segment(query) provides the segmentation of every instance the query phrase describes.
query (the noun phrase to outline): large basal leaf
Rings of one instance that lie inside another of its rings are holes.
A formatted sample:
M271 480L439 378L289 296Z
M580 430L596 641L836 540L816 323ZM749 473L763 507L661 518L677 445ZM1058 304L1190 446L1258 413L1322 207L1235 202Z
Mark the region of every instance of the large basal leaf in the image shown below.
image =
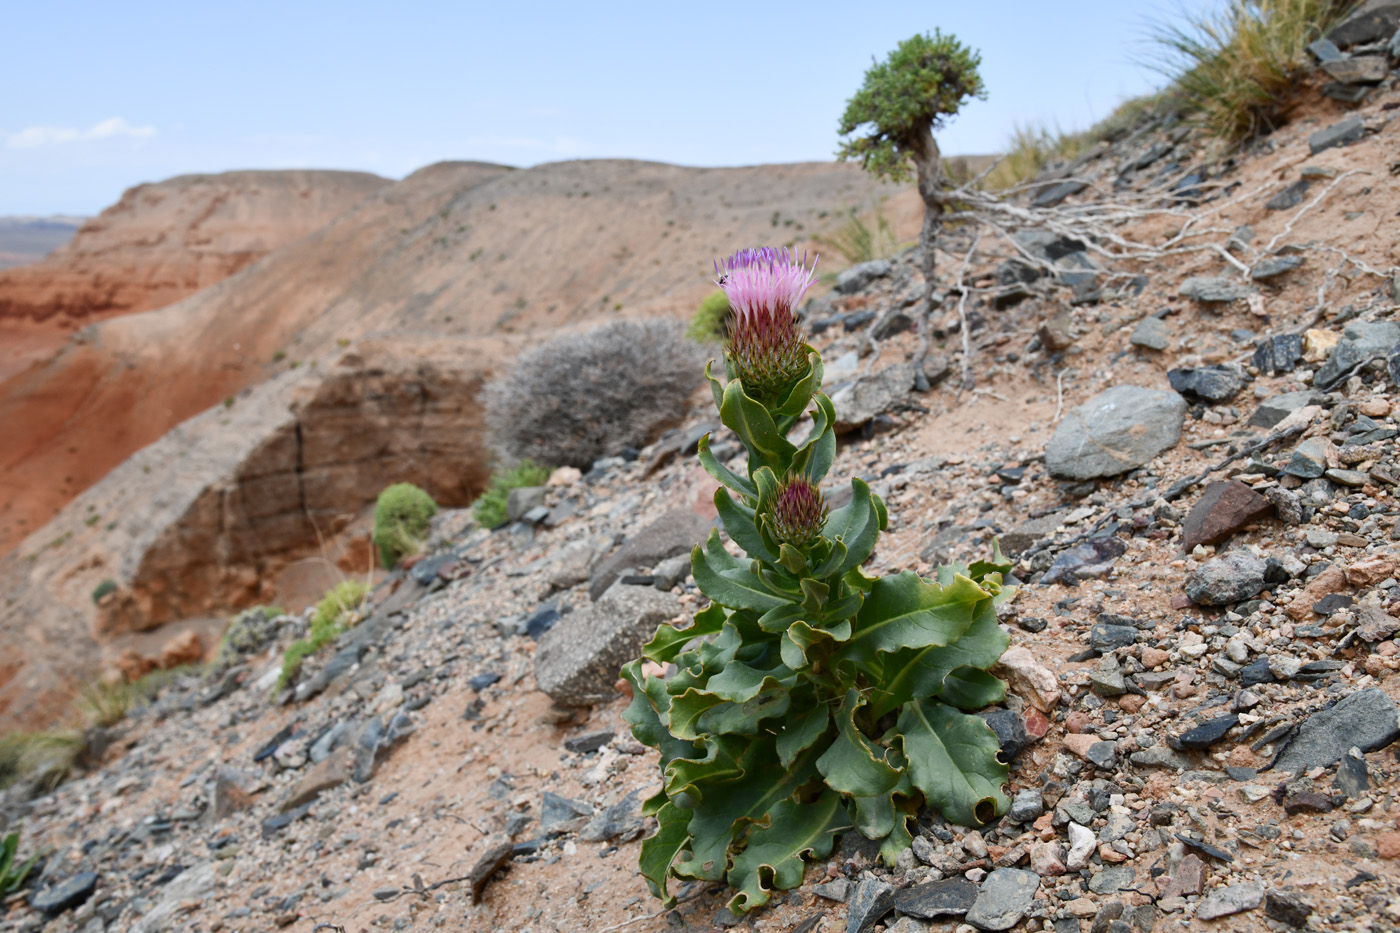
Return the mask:
M656 813L658 832L642 842L639 863L639 868L653 894L669 908L677 902L667 889L671 866L678 854L687 847L690 837L688 826L691 814L678 808L668 801Z
M964 711L976 711L1003 700L1006 692L1006 683L988 672L974 667L964 666L952 670L944 680L939 699Z
M910 814L900 803L900 799L906 801L916 793L906 769L901 761L900 780L890 792L878 796L850 798L854 808L854 825L867 839L881 840L903 828L907 835L906 824Z
M886 757L887 750L875 744L863 734L854 721L855 714L864 703L856 689L851 687L847 692L841 707L835 715L839 734L817 761L817 767L829 787L842 793L854 796L870 797L889 793L899 783L900 771L891 765Z
M896 726L913 784L924 794L928 803L940 810L947 819L962 826L980 826L1005 813L1009 803L1001 790L1009 777L1009 767L998 760L999 742L985 721L932 699L908 702L902 709Z
M929 583L913 572L906 571L897 575L879 579L872 586L856 618L855 628L842 653L842 660L865 662L873 660L877 654L913 647L946 646L958 640L972 624L974 608L980 600L989 600L989 594L967 577L959 577L946 586Z
M777 684L769 677L763 689L745 701L726 701L707 710L700 717L698 725L701 732L716 734L741 735L755 735L762 721L785 715L790 708L791 694L789 688Z
M644 677L641 673L641 660L637 659L622 667L622 675L633 687L633 699L623 714L623 718L631 727L632 734L639 742L660 750L662 768L673 759L692 757L698 753L694 743L679 739L670 732L666 726L671 699L667 693L665 683L656 677Z
M812 803L785 800L775 805L770 813L770 824L750 829L745 850L734 859L726 880L737 892L727 906L738 916L768 903L772 890L787 890L798 887L803 880L804 858L825 859L832 851L836 836L850 826L838 795L828 790Z
M781 764L786 768L803 752L813 747L826 732L830 719L829 711L823 703L810 703L804 709L799 707L781 725L782 730L777 736L775 746Z
M762 691L778 685L788 689L795 683L796 675L784 665L758 668L736 660L731 662L721 671L708 680L706 690L724 700L742 702L752 698Z
M773 592L759 576L755 575L747 564L742 564L725 551L717 530L712 530L704 551L698 545L692 553L692 574L700 590L713 601L732 609L747 609L763 612L787 605L789 600Z
M684 646L695 639L718 633L724 625L729 615L721 604L714 603L695 614L691 626L679 628L664 624L659 626L654 636L642 649L643 657L664 665L673 662Z
M873 684L869 699L873 715L880 716L901 706L910 700L942 695L946 678L954 671L964 667L987 670L1000 658L1009 643L1009 637L998 625L992 599L985 599L974 605L972 625L952 645L905 649L895 653L882 655L866 668ZM967 709L965 701L955 704Z
M813 777L812 752L803 753L789 768L780 765L772 738L761 736L750 739L737 739L748 744L738 763L740 773L721 781L707 781L693 785L704 794L696 801L689 824L692 841L689 854L676 862L675 871L683 876L709 880L720 880L727 869L730 843L751 824L764 822L769 811Z

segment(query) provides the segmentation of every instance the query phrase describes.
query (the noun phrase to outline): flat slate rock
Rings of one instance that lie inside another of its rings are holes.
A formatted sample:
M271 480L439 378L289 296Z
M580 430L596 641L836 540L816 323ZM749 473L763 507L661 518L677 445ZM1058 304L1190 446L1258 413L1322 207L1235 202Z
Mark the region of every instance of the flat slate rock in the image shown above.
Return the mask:
M1361 139L1365 134L1365 123L1360 115L1353 115L1337 123L1311 134L1308 139L1310 151L1314 155L1333 147L1348 144Z
M1244 373L1239 367L1230 365L1214 365L1202 367L1173 369L1168 372L1168 381L1172 388L1189 400L1207 403L1227 401L1235 396L1243 386L1245 381Z
M1227 732L1240 722L1238 715L1230 714L1206 722L1182 734L1178 739L1179 744L1184 748L1192 750L1202 750L1206 749L1223 739Z
M1239 480L1216 481L1206 487L1200 498L1182 522L1182 549L1188 553L1198 545L1219 543L1245 527L1272 514L1273 507L1269 500Z
M1141 466L1178 443L1187 404L1177 393L1131 386L1114 386L1068 412L1056 429L1045 451L1047 469L1056 477L1080 481L1118 475Z
M1040 877L1034 872L1011 868L998 868L985 878L976 899L966 914L965 921L982 931L1002 931L1011 929L1025 916L1040 885Z
M1204 897L1197 907L1196 916L1197 920L1209 920L1232 915L1255 909L1263 903L1265 891L1263 882L1247 882L1216 888Z
M1303 340L1300 334L1282 334L1267 336L1259 342L1252 358L1253 365L1262 372L1275 374L1294 371L1303 354Z
M899 891L894 898L894 908L901 913L918 919L927 920L965 915L977 899L979 890L976 884L959 875L949 879L921 884Z
M1297 269L1303 265L1303 256L1296 255L1267 257L1256 263L1251 270L1251 278L1257 281L1267 280Z
M1305 390L1278 395L1263 401L1248 421L1250 427L1271 428L1280 423L1295 410L1311 405L1320 404L1324 399L1324 395L1314 390ZM1291 365L1288 370L1275 371L1291 371Z
M690 551L696 543L705 540L716 519L711 515L698 515L695 509L685 506L677 506L668 510L639 532L628 537L620 547L596 566L590 579L589 596L596 602L623 574L635 569L650 569L663 560Z
M866 933L894 907L894 886L871 878L857 884L847 903L847 933Z
M1352 323L1344 327L1342 339L1332 348L1326 361L1317 371L1314 382L1319 387L1325 389L1344 378L1355 366L1374 359L1386 358L1394 347L1400 343L1400 323L1389 321Z
M1158 351L1165 350L1169 345L1171 335L1169 326L1165 320L1155 316L1149 316L1140 321L1128 339L1130 344Z
M1269 768L1301 774L1315 767L1328 767L1342 759L1353 746L1366 753L1386 747L1400 737L1400 709L1380 688L1372 687L1353 694L1335 705L1313 715L1303 722L1291 739L1282 744Z
M1224 276L1194 276L1186 279L1179 285L1178 292L1179 296L1203 303L1221 303L1232 302L1255 294L1255 290L1232 277Z
M46 888L32 892L30 896L30 906L37 910L52 916L82 905L89 899L95 890L99 875L93 872L83 872L71 876Z

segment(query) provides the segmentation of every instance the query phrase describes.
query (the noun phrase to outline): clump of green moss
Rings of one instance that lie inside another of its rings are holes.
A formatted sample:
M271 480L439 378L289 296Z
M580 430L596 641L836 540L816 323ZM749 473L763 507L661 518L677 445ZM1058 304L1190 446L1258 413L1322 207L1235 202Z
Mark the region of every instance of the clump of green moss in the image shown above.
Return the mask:
M346 580L329 590L318 604L313 614L307 638L292 643L285 652L282 671L278 683L279 690L287 687L295 677L303 660L337 637L348 628L369 592L369 585L361 580Z
M384 567L390 569L396 566L403 557L417 552L426 536L431 519L438 511L437 504L424 490L410 483L397 483L382 491L377 501L374 517L373 539Z
M526 459L508 470L492 473L487 489L473 504L473 518L480 527L491 529L505 524L508 519L507 502L511 489L542 485L549 477L551 471Z
M104 597L117 590L118 585L114 579L106 578L97 585L92 592L91 597L94 604L99 604Z
M715 290L703 300L692 317L685 336L690 339L703 344L723 341L725 337L725 321L730 309L728 298L722 290Z

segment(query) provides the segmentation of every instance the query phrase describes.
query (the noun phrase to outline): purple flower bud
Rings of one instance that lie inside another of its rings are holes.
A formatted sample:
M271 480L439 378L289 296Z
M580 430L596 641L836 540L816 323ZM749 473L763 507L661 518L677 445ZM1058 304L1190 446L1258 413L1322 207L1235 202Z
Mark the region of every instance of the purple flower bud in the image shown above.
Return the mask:
M803 550L815 543L820 537L828 512L823 496L819 489L803 476L793 476L783 479L768 515L770 531L779 542L786 543Z
M746 391L761 401L780 392L805 372L808 365L801 326L793 310L815 280L816 256L809 270L805 252L799 261L785 249L765 248L739 250L721 264L716 262L717 283L727 296L732 314L725 351Z

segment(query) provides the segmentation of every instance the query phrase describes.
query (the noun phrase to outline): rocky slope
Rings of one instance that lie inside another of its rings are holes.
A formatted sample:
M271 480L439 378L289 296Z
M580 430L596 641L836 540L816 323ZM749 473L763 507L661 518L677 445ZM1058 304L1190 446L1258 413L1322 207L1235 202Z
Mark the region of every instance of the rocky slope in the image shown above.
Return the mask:
M909 253L852 269L804 310L847 432L830 479L865 478L890 506L890 530L870 562L881 573L985 556L997 539L1013 557L1021 591L999 614L1012 643L998 671L1011 685L1006 704L983 712L1012 765L1009 813L986 828L961 827L921 812L914 848L885 868L855 832L769 908L742 920L728 913L723 886L679 885L680 906L662 911L635 872L639 839L653 828L638 805L659 783L655 755L627 735L611 673L663 619L682 624L702 603L684 556L711 520L702 507L713 487L687 456L707 430L720 457L742 470L742 450L705 405L634 460L607 459L520 496L519 520L493 533L474 529L461 511L440 515L427 556L381 584L361 621L276 692L282 650L307 626L306 614L240 616L224 656L112 730L89 733L94 768L56 789L26 784L7 791L2 808L33 850L52 848L32 896L14 901L6 921L23 930L435 929L596 930L926 931L1385 930L1400 929L1400 773L1393 744L1400 735L1400 506L1400 292L1396 193L1380 184L1398 140L1400 91L1390 79L1347 104L1314 93L1286 126L1232 164L1216 165L1181 127L1144 127L1044 180L1025 224L979 256L961 282L956 261L943 264L942 311L921 321L919 258ZM1205 229L1198 248L1110 258L1114 241L1085 242L1062 233L1071 213L1107 204L1112 192L1118 240L1162 247L1187 227ZM947 234L950 257L969 255L972 229Z

